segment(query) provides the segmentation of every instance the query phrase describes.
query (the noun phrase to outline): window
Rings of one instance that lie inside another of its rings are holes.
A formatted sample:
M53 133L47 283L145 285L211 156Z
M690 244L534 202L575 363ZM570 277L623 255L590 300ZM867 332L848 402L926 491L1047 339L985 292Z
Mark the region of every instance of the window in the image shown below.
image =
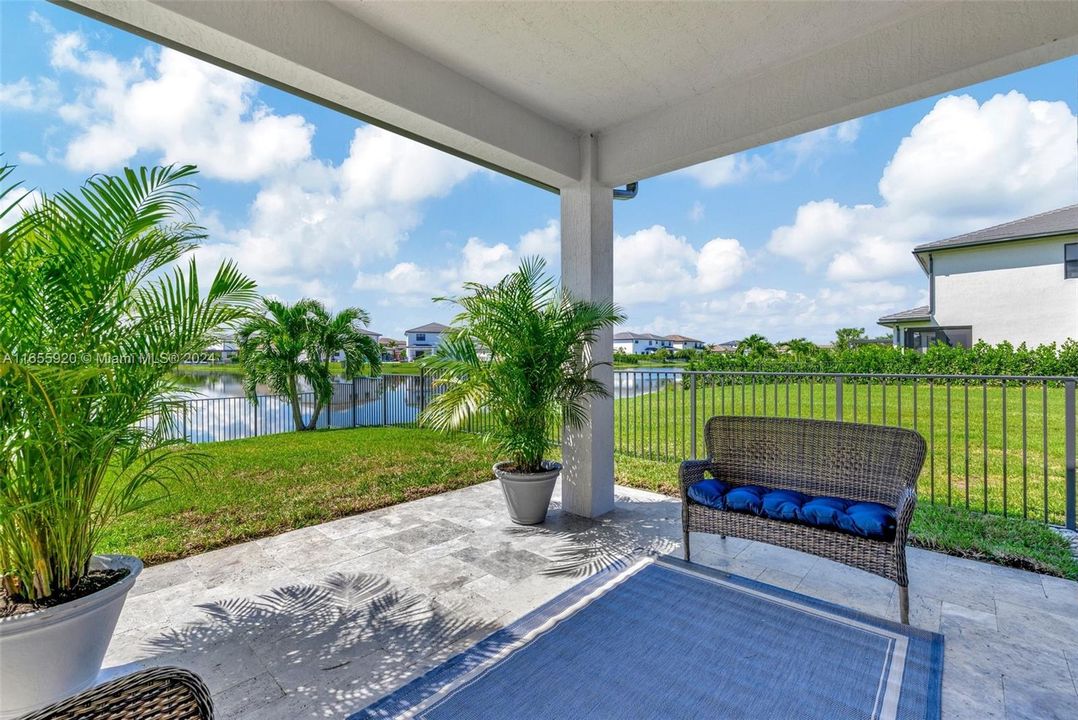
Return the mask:
M969 325L964 327L935 327L909 328L905 330L904 346L909 349L915 349L921 351L925 350L936 342L941 342L947 345L968 348L972 347L972 329Z
M1078 278L1078 243L1069 243L1064 246L1065 262L1065 279Z
M416 336L416 341L419 342L425 342L426 340L426 334L424 333L417 333Z

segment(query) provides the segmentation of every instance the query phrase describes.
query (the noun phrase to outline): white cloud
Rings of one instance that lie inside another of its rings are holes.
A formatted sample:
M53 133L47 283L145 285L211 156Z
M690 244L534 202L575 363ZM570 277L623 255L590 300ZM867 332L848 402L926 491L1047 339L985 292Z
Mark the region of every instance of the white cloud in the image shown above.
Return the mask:
M25 77L11 83L0 83L0 108L11 110L22 110L34 112L43 112L54 108L60 103L60 94L58 85L54 80L47 78L40 78L34 82Z
M26 165L41 165L45 162L41 157L31 152L21 151L16 156L19 163Z
M1006 95L997 95L980 105L971 96L951 96L941 99L901 143L879 182L880 193L888 205L925 212L959 215L972 218L1008 218L1031 207L1047 209L1074 202L1076 167L1076 118L1065 102L1032 101L1014 90Z
M699 301L685 300L680 303L676 321L662 326L709 341L725 341L760 332L774 342L802 336L819 341L832 340L835 328L846 326L865 327L869 334L876 334L876 319L887 312L893 311L896 305L917 305L917 294L908 287L888 281L843 283L810 291L757 286L723 296Z
M702 220L705 214L705 206L699 201L695 201L689 211L689 219L696 223Z
M739 182L754 174L758 174L767 170L767 163L759 155L736 154L719 158L686 168L679 172L698 181L701 186L709 189Z
M476 282L489 285L496 283L506 275L512 273L519 265L519 256L505 243L490 245L475 237L470 237L461 252L461 258L459 264L443 273L443 278L451 290L457 290L462 282Z
M434 296L460 293L464 282L494 283L517 268L522 258L537 255L546 259L552 272L558 273L557 263L560 252L560 224L552 218L545 226L533 229L521 235L515 249L503 242L490 244L477 237L468 238L458 255L440 268L423 267L411 262L400 263L385 273L359 273L353 285L356 289L371 290L411 296L401 300L412 305L427 301Z
M560 255L560 222L552 218L544 227L531 230L521 236L518 251L521 257L538 256L546 260L549 267L555 267Z
M208 177L237 181L250 181L270 176L310 158L313 127L299 115L279 115L256 100L257 85L251 80L175 51L163 49L144 64L139 58L126 61L88 48L85 38L79 32L55 35L50 51L53 68L80 76L87 82L75 99L59 107L60 117L78 128L65 150L64 161L72 170L97 171L118 167L142 152L154 153L164 163L193 163Z
M783 152L792 154L795 168L815 157L819 157L837 144L842 145L851 145L858 139L861 127L861 119L854 119L836 125L818 129L789 139L779 144L779 149Z
M838 124L833 127L836 139L840 142L848 144L855 142L858 138L860 133L862 123L860 119L855 119Z
M371 261L395 258L399 245L421 221L420 205L427 199L444 195L479 168L454 157L372 127L357 128L347 158L338 166L309 159L265 181L251 206L246 224L238 228L220 227L210 235L218 241L205 251L231 256L262 285L295 291L312 277L334 276L351 267L354 272ZM368 155L372 159L368 168L358 177L355 169L364 165ZM401 286L391 278L383 287L394 288Z
M371 206L385 204L414 204L430 198L445 196L460 182L477 171L477 166L419 143L372 126L357 129L352 141L349 155L340 166L341 184L344 198L351 204L357 206Z
M618 235L614 240L614 299L624 304L664 301L677 294L697 292L712 292L728 288L742 275L749 265L749 255L737 240L716 238L708 242L698 251L683 237L672 235L663 225L655 225L623 237Z
M355 289L369 289L396 294L411 295L423 290L432 288L433 280L430 273L412 262L403 262L396 265L386 273L379 275L360 275L356 280L354 285Z
M828 279L839 281L873 280L908 273L914 268L909 254L914 245L1073 203L1078 195L1074 182L1078 167L1075 152L1077 119L1065 102L1031 101L1018 92L995 96L982 104L968 96L943 97L901 143L880 178L879 189L883 201L878 205L845 206L831 199L809 202L798 208L793 224L774 229L767 247L774 254L798 260L809 272L825 266Z
M741 182L751 177L765 178L773 181L786 179L803 164L814 158L821 158L834 147L852 145L858 139L861 128L861 119L856 119L806 133L772 145L768 150L730 155L683 169L678 172L693 178L704 188L709 189ZM695 221L699 219L695 206L689 217ZM702 218L702 206L699 213Z

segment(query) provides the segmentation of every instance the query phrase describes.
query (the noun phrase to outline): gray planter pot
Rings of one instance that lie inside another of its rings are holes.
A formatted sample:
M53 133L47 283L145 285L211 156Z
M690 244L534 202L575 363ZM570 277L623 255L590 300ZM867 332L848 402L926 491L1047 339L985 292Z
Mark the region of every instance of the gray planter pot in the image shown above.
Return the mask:
M493 470L500 483L505 496L510 517L515 524L532 525L542 523L545 519L550 500L558 477L562 468L560 464L552 461L544 461L545 471L537 473L516 473L505 470L510 462L501 462L495 465Z
M92 559L91 568L128 568L129 574L117 583L90 595L59 605L20 615L0 619L0 719L14 718L38 708L71 696L90 686L97 676L125 600L143 566L137 558L119 555L99 555Z

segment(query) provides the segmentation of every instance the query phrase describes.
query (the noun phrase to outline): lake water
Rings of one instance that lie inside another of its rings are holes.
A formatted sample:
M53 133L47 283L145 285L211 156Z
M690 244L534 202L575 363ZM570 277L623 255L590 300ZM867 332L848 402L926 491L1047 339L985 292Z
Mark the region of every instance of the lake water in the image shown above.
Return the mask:
M253 405L244 396L242 375L209 372L186 372L179 375L180 382L190 394L186 404L187 411L179 421L175 434L194 442L229 440L294 430L291 405L265 385L258 388L259 402ZM388 375L377 378L359 378L350 382L338 377L332 399L320 415L318 427L347 427L413 424L424 407L438 391L429 379L414 375ZM624 399L651 392L678 381L681 368L651 368L644 370L619 370L615 372L615 399ZM304 386L301 401L304 420L314 411L315 399L308 387Z

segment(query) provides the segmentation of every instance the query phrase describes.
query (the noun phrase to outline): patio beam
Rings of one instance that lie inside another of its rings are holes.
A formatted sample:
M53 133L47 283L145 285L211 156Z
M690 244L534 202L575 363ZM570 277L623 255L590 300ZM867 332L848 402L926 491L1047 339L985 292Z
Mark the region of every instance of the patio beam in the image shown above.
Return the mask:
M1021 70L1078 53L1078 15L1074 3L1051 0L1043 2L949 2L928 4L925 11L797 60L704 92L682 102L600 131L601 181L613 187L682 168Z
M295 2L272 0L253 2L204 2L197 0L51 0L58 4L228 69L495 170L551 190L576 181L580 165L576 134L395 40L327 2Z
M585 135L580 139L581 175L584 180L561 189L561 267L563 287L578 299L610 302L613 297L613 200L612 187L597 182L597 144L593 136ZM600 332L597 342L587 350L592 360L606 363L593 371L593 377L601 381L609 391L609 396L591 400L588 405L588 422L583 428L572 430L563 427L562 446L564 468L561 477L562 506L567 512L586 517L598 517L614 509L614 465L613 340L611 327Z

